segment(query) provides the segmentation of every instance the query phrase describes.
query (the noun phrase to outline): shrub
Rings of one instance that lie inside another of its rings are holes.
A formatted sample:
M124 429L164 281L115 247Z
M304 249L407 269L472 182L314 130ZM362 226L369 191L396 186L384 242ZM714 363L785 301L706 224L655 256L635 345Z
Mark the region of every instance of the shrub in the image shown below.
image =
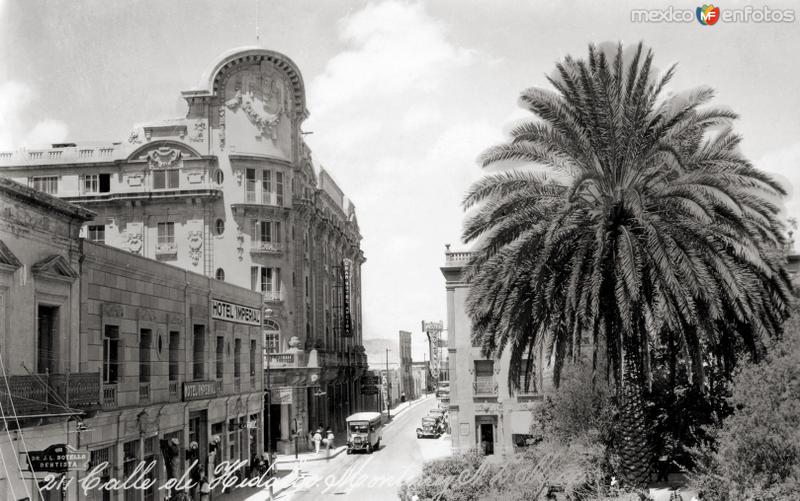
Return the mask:
M796 316L786 323L784 338L771 346L765 359L759 364L745 364L734 377L729 401L735 412L724 420L721 427L709 430L716 440L716 445L707 445L696 450L697 465L690 479L692 486L707 493L711 499L725 500L753 499L764 500L795 499L800 489L800 319Z

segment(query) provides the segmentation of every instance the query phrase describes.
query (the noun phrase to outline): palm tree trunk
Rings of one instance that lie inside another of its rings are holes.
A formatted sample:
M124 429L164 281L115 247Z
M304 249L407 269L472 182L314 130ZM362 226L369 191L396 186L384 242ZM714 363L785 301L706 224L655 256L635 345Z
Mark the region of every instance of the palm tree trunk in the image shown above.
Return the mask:
M625 335L625 342L623 364L623 378L621 390L618 396L619 410L616 451L620 459L620 475L625 482L637 488L646 486L649 479L652 456L650 441L650 427L646 413L644 393L644 386L641 351L637 342L632 335Z

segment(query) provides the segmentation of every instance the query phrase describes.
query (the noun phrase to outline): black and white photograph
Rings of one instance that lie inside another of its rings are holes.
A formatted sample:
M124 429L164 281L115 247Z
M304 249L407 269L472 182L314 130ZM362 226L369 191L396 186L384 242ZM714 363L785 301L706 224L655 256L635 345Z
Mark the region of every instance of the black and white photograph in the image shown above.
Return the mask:
M800 169L800 10L793 0L694 2L686 0L0 0L0 501L790 501L800 499Z

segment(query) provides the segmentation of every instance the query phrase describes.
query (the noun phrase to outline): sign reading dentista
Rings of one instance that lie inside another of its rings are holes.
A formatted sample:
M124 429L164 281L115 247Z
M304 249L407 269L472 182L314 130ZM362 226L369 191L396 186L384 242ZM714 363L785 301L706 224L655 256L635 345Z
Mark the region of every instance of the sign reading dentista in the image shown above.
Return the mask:
M215 299L212 299L212 318L225 321L257 326L261 326L261 310L259 309L235 304Z

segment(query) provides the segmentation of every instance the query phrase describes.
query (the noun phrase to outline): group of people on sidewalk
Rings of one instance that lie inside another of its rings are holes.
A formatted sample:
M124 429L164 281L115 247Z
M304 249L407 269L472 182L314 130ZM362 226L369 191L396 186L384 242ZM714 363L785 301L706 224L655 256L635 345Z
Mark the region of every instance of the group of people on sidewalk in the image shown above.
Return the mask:
M334 439L335 437L330 427L323 427L321 424L313 433L309 433L309 440L317 454L320 452L321 446L324 446L327 453L330 454L330 449L334 447Z

